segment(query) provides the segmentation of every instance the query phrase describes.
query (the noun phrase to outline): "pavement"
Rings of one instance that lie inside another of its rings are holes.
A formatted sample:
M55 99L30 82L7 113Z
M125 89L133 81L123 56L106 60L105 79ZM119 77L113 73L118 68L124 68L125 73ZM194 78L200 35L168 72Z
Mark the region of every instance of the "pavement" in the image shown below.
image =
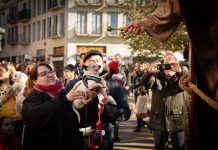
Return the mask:
M141 132L133 132L134 128L135 130L136 122L136 118L132 116L129 121L124 122L120 122L119 126L120 128L119 132L120 140L119 142L115 142L114 146L114 150L153 150L154 148L154 142L153 135L146 125L142 128Z
M154 148L154 140L153 135L146 125L141 129L141 132L133 132L133 131L135 128L137 123L136 118L134 113L133 112L129 120L128 121L120 122L119 125L119 133L120 141L114 143L114 150L153 150ZM129 97L129 103L133 103L133 97ZM147 121L149 119L147 118L143 120Z

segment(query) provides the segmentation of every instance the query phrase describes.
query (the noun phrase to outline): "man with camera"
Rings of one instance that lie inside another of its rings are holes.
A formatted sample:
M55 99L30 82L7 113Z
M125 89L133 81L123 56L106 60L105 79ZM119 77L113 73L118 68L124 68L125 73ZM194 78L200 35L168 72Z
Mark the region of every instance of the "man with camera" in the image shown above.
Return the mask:
M164 64L152 64L147 75L146 76L143 83L147 88L152 90L152 101L149 121L149 125L153 131L155 143L155 150L164 150L168 141L168 136L170 136L173 149L180 150L184 149L184 131L185 127L184 108L184 94L182 90L179 86L179 80L183 73L183 71L177 62L176 57L172 54L168 54L164 56Z

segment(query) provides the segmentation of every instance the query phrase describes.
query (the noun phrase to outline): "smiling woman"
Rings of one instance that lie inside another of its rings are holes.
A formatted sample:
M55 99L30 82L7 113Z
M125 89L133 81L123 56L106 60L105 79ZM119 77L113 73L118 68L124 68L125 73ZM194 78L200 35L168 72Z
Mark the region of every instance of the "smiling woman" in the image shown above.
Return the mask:
M30 93L25 99L23 103L22 113L24 122L26 126L25 128L23 145L25 150L48 149L81 149L81 144L79 136L79 129L78 124L77 117L72 110L70 101L66 97L67 94L64 92L63 87L61 82L57 80L56 74L52 66L46 63L42 63L31 69L28 82L33 83L33 89ZM71 95L71 100L75 99Z

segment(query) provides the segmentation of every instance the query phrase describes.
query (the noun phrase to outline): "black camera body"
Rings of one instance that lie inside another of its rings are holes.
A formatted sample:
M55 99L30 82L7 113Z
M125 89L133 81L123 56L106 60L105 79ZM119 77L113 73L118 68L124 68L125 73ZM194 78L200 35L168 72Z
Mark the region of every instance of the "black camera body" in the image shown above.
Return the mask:
M172 64L158 64L157 67L158 70L170 70L172 68L171 65Z

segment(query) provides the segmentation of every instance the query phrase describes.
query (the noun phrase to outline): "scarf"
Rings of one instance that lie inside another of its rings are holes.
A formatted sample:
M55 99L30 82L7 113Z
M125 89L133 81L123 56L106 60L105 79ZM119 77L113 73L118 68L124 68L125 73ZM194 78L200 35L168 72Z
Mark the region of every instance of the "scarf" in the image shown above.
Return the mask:
M33 90L34 89L37 91L41 92L45 92L52 98L54 98L58 93L59 92L60 92L63 86L61 81L57 81L56 84L52 85L41 85L37 84L33 86Z

